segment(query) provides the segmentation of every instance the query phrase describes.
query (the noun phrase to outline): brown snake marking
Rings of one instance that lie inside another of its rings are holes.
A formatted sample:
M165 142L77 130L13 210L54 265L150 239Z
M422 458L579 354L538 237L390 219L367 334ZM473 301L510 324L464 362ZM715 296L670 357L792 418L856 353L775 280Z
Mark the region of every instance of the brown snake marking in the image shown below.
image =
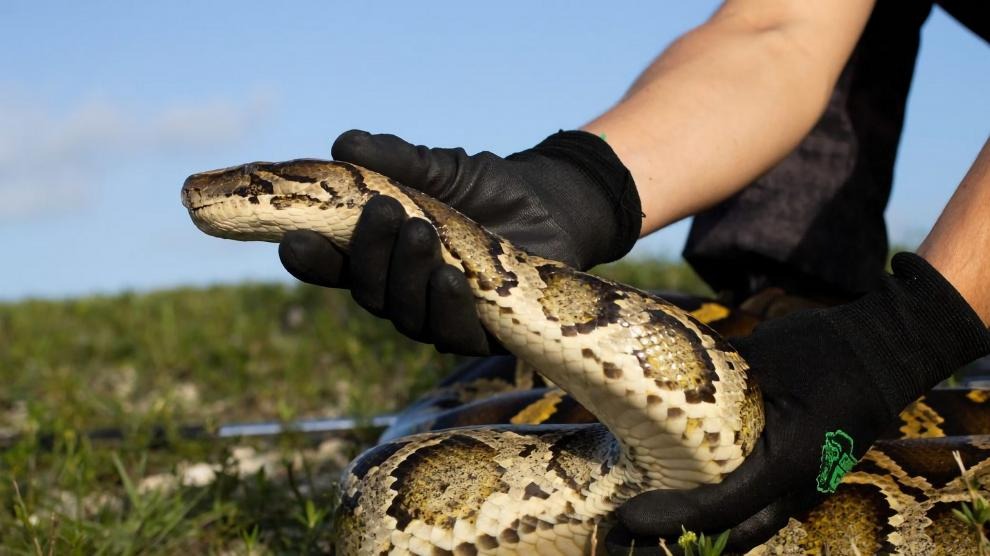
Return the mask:
M259 163L190 176L183 188L183 200L196 224L206 233L234 239L278 241L287 230L315 229L346 250L359 212L369 198L381 194L396 198L410 215L428 219L440 234L445 261L463 270L476 296L478 311L486 327L506 346L570 393L551 406L562 410L570 396L603 424L482 427L423 433L380 445L356 459L345 475L341 506L336 518L339 553L495 554L500 553L578 554L591 550L591 539L599 527L608 528L612 509L640 491L666 487L682 488L718 480L740 463L762 428L762 403L742 360L726 342L680 309L638 290L591 277L518 250L438 202L353 165L301 159L284 163ZM939 485L913 473L933 466L914 462L929 451L944 469L946 449L931 438L892 458L882 443L867 455L867 463L847 476L841 491L827 502L827 512L793 522L759 550L794 554L827 545L832 554L842 554L850 537L859 546L910 553L928 553L940 547L962 554L972 549L942 511L966 494L958 478ZM974 479L984 479L985 448L977 437L966 442ZM548 404L532 414L545 421Z
M989 496L986 462L990 455L990 438L984 436L990 429L990 390L951 388L931 391L900 414L900 420L844 480L837 493L820 506L794 519L768 543L754 550L753 554L853 554L851 547L854 542L860 554L891 553L922 554L979 554L974 532L952 514L968 496L951 452L958 449L968 470L967 476L975 481L985 496ZM490 358L463 365L436 390L428 393L401 415L393 430L386 431L383 438L429 430L505 422L536 424L591 423L596 418L559 389L544 384L535 370L508 358ZM710 325L731 335L746 335L757 322L726 307L715 310L711 301L668 295L678 300L678 305L692 313L717 317ZM471 386L481 382L499 385L479 391ZM892 541L903 537L900 528L909 532L913 541ZM437 413L424 412L424 407L444 407Z

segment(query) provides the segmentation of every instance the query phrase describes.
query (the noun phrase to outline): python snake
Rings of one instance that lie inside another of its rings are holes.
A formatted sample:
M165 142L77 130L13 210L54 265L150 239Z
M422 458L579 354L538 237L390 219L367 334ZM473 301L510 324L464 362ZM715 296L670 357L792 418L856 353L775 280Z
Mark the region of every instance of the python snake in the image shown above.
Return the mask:
M374 195L386 195L400 202L408 215L429 221L439 233L444 261L463 271L475 297L477 311L486 328L510 351L562 388L597 419L597 423L535 426L502 425L427 432L388 441L362 454L345 470L336 524L338 554L585 554L593 549L600 527L609 527L613 509L637 493L658 488L687 488L718 481L743 461L763 428L762 402L758 388L748 379L746 363L726 341L684 310L645 292L570 269L560 263L526 253L490 233L446 205L373 172L345 163L306 159L279 163L255 163L193 175L183 184L182 199L195 224L206 233L230 239L277 241L289 230L315 230L346 252L361 209ZM914 521L905 517L885 538L888 545L905 552L931 545L927 509ZM957 478L938 487L911 479L908 484L934 504L965 493ZM784 530L762 549L799 550L808 534L801 524L793 531ZM896 475L882 450L864 458L881 470L866 480L873 486ZM909 505L890 488L882 489L884 504ZM851 522L838 510L807 522L812 525L832 519ZM873 523L864 516L857 516L853 524ZM974 440L976 453L985 448Z

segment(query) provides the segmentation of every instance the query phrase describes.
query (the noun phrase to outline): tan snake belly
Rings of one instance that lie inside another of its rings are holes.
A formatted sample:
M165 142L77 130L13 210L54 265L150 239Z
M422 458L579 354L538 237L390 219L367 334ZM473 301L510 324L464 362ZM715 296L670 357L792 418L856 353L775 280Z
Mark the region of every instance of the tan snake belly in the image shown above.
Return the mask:
M183 201L196 225L206 233L231 239L277 241L289 230L306 229L320 232L345 251L363 205L376 194L398 199L409 216L423 218L437 228L445 261L463 271L472 289L482 323L509 350L545 374L596 415L602 424L543 429L499 427L419 435L377 447L355 460L344 477L339 545L340 553L505 553L578 554L588 552L594 531L620 503L639 492L660 488L686 488L719 480L743 461L762 429L762 402L757 389L747 381L746 364L732 347L698 321L666 301L630 287L603 280L517 249L442 203L367 170L344 163L310 160L258 163L194 175L183 186Z
M257 163L190 176L183 188L183 202L197 226L209 234L232 239L278 241L287 230L316 230L346 251L361 208L375 194L397 198L409 215L430 221L442 240L444 260L462 270L471 285L482 322L508 349L566 391L597 418L600 424L544 426L485 426L430 432L391 440L364 453L345 471L337 522L340 554L580 554L590 552L595 534L619 504L639 492L659 488L687 488L721 479L745 458L764 425L759 391L747 379L745 362L721 337L677 307L639 290L597 278L521 251L439 202L374 173L349 164L314 160L298 160L282 163ZM833 555L893 551L910 554L975 553L974 536L951 517L951 506L969 498L963 483L946 462L947 448L938 439L875 446L827 503L792 523L756 552L789 554L820 551L824 545ZM963 459L973 467L966 477L982 482L987 476L986 439L977 436L951 445L964 448Z

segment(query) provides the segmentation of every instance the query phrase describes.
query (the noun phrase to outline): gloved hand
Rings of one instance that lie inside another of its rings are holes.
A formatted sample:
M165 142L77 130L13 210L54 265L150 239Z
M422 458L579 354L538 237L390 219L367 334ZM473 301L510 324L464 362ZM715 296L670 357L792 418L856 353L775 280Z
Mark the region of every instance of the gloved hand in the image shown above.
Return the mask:
M354 129L339 136L332 148L332 158L366 167L437 198L529 252L583 269L620 258L631 249L639 234L642 217L639 198L630 174L603 139L581 130L555 133L533 148L503 158L486 151L469 156L463 149L443 149L414 146L393 135L373 135ZM399 331L417 340L435 344L440 351L482 356L496 351L497 343L484 331L475 312L473 298L463 274L441 261L437 233L422 219L407 219L402 207L392 199L377 196L367 204L353 233L350 256L345 256L323 237L307 232L287 233L279 248L280 258L287 270L300 280L322 286L350 288L355 301L373 314L392 320Z
M833 492L841 479L904 407L966 363L990 353L990 336L986 327L956 290L922 258L902 252L892 260L893 272L880 289L847 305L801 312L762 324L750 336L732 341L751 367L750 374L763 391L767 425L755 448L742 465L720 483L683 491L651 491L632 498L618 509L619 524L605 540L611 554L628 554L630 541L637 536L635 554L657 554L657 535L676 540L683 525L687 530L717 534L731 528L730 547L743 551L768 539L793 516L797 516Z

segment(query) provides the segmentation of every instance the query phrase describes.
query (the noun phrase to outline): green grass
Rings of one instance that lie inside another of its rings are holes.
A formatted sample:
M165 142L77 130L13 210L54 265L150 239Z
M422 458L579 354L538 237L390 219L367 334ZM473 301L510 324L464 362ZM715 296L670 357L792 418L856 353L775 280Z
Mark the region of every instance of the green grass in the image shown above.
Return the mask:
M366 415L400 409L456 365L455 359L400 337L389 323L372 318L354 305L346 293L301 285L249 284L91 297L61 301L27 301L0 306L0 436L24 435L0 457L0 554L292 554L325 552L333 535L329 523L339 469L361 449L360 443L334 440L323 443L292 435L268 441L199 442L172 438L167 450L147 448L153 425L162 424L170 431L183 424L290 419L342 415ZM634 285L700 292L704 287L684 265L643 259L599 268L600 273ZM77 433L93 427L121 427L129 434L120 443L93 442ZM192 481L193 471L210 472L212 480ZM43 445L39 432L51 433L51 445Z
M146 441L154 424L213 423L235 420L289 420L298 417L371 413L396 409L452 367L453 360L397 336L388 323L379 322L353 307L346 294L311 287L255 284L240 286L99 297L58 302L36 301L0 306L0 427L12 432L53 431L54 449L46 453L31 436L0 456L0 538L11 553L70 553L160 553L220 551L246 545L286 552L320 551L326 512L331 508L332 486L340 462L327 466L304 439L290 438L254 447L273 459L264 475L237 472L230 451L239 444L177 442L168 450L148 451ZM176 474L180 467L203 463L220 466L219 479L203 487L180 487L167 492L138 488L149 477ZM80 429L119 426L131 433L123 443L94 446L74 433ZM357 447L344 445L343 458L351 456Z

